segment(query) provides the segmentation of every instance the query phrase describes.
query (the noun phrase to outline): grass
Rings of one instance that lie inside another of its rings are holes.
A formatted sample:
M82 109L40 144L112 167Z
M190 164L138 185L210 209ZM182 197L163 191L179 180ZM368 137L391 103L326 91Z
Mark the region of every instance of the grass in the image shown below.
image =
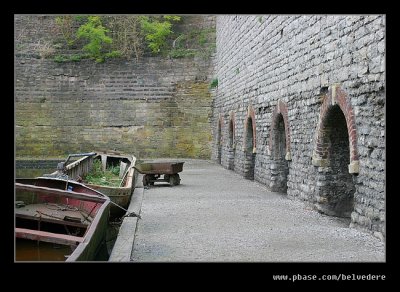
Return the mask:
M108 186L119 187L121 180L119 177L119 172L120 168L118 164L118 166L109 167L104 171L102 171L102 165L101 161L96 159L97 160L94 160L92 169L84 178L84 182L86 183L99 185Z

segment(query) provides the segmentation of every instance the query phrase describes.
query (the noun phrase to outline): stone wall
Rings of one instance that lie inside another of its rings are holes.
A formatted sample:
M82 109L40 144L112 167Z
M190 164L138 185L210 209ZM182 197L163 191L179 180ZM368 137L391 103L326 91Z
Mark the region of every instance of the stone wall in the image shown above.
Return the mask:
M377 237L385 238L385 17L380 15L327 15L306 16L258 15L222 16L217 16L217 49L215 74L218 79L218 87L213 93L214 102L212 126L213 130L213 158L224 166L250 178L247 174L253 162L255 180L261 182L271 189L281 191L292 198L303 200L325 214L352 218L350 226L373 232ZM249 140L247 136L249 121L255 125L253 152L246 146ZM229 141L234 131L234 143ZM234 130L229 126L233 120ZM218 127L222 130L219 136Z
M212 58L193 57L176 59L158 57L144 57L138 60L110 59L103 63L96 63L91 60L82 60L78 62L57 63L51 58L46 57L46 47L52 44L58 32L55 25L54 16L44 15L15 15L15 110L16 154L17 158L33 158L66 157L69 153L86 152L107 149L112 149L133 154L139 158L172 157L210 158L211 153L211 126L210 122L212 101L209 86L212 75ZM185 23L180 26L180 30L196 28L215 28L215 16L185 16Z

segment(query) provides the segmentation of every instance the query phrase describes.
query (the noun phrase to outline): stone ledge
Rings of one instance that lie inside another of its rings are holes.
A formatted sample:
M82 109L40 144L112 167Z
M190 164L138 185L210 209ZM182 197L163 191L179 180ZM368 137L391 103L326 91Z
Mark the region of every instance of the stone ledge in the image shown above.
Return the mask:
M321 167L325 167L329 166L329 161L328 159L324 159L314 156L312 159L312 164L315 166Z
M348 166L348 169L350 174L358 174L359 172L359 161L357 160L352 161Z
M108 260L110 262L127 262L131 261L131 254L134 247L134 243L138 219L137 217L125 217L122 223L115 243L110 256ZM140 187L135 187L128 210L130 212L140 213L142 203L144 194L144 189Z

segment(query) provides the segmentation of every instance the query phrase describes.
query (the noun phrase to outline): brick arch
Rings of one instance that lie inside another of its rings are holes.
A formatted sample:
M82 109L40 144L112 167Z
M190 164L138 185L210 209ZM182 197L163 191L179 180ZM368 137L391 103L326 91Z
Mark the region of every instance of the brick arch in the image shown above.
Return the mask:
M286 146L286 152L285 159L287 160L291 160L291 154L290 129L288 119L288 110L287 105L284 101L278 100L278 102L274 109L272 116L272 122L270 132L268 149L271 154L273 151L274 142L273 138L277 129L277 124L279 116L280 115L282 115L284 123L285 130Z
M248 107L247 114L245 119L244 130L244 148L246 152L246 146L247 131L248 125L247 125L249 118L250 118L252 122L253 138L253 153L257 152L256 151L256 128L255 113L253 108L250 104Z
M357 147L357 133L354 112L347 94L338 84L334 85L329 87L328 93L323 96L323 102L321 106L319 119L316 134L312 162L316 166L324 166L328 164L327 157L326 145L324 145L324 135L328 114L335 105L338 105L344 116L346 121L347 129L349 140L350 156L349 173L359 173L359 159Z

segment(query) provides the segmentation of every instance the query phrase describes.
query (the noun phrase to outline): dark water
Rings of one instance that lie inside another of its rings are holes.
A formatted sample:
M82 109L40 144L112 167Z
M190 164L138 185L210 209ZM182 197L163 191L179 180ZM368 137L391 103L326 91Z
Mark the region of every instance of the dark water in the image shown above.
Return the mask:
M55 171L54 168L50 169L44 169L36 168L23 168L19 169L15 169L15 176L18 178L32 178L36 177L41 176L44 174L49 174Z
M37 241L21 239L16 239L15 244L15 261L66 261L65 255L69 255L72 252L70 247L51 243L40 242L38 246ZM109 222L106 234L105 242L101 245L94 261L108 261L118 233L120 224L117 222ZM22 168L20 169L15 169L15 174L17 178L32 178L54 172L54 168L50 169L44 168Z
M66 261L66 256L72 253L71 247L52 243L43 242L39 242L32 240L23 239L17 238L15 242L15 261Z

